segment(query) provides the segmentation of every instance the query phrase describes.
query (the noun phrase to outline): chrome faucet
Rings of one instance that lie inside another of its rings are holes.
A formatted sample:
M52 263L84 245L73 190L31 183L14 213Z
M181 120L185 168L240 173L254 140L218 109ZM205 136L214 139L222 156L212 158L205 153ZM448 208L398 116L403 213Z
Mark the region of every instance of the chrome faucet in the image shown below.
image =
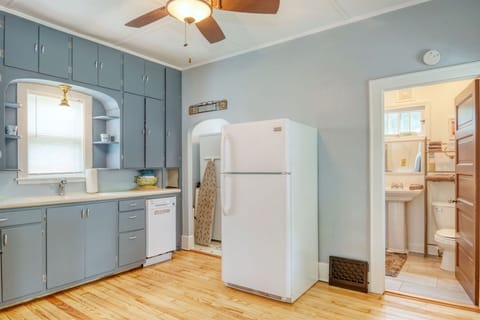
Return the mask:
M66 179L62 179L59 184L58 187L58 195L63 196L65 195L65 185L67 184L67 180Z
M391 189L403 189L404 187L403 182L398 182L400 183L394 182L392 182L391 187Z

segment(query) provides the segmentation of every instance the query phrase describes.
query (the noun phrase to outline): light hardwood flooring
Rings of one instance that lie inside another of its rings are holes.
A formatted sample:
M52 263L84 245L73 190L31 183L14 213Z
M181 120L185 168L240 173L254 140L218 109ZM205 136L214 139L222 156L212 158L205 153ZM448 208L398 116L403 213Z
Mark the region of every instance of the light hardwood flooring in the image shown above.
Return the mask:
M20 306L0 311L0 320L9 319L26 319L30 320L43 319L175 319L257 319L294 320L329 319L335 320L404 319L418 320L431 319L439 320L446 319L458 320L473 319L480 319L480 314L471 311L455 309L444 306L390 296L359 293L329 286L324 283L318 283L292 305L274 301L225 287L221 280L221 259L193 252L178 251L171 261L118 275L34 301Z
M426 256L410 253L401 271L397 277L386 277L385 285L387 290L407 294L428 298L441 300L468 305L472 305L472 302L460 284L456 279L454 273L445 271L440 268L441 258L434 256Z

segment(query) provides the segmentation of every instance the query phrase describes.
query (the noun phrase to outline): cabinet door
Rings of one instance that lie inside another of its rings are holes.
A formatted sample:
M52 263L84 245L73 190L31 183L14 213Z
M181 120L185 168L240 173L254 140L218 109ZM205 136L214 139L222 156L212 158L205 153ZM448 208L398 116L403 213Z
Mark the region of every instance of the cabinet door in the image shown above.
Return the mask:
M83 206L67 206L69 207L47 208L47 288L49 289L80 280L84 278L84 225L82 215Z
M33 294L42 291L43 287L42 267L43 261L42 238L42 227L40 223L35 224L25 225L3 229L1 233L3 247L2 260L3 302Z
M38 25L34 23L21 18L7 15L5 17L5 65L32 71L38 71L38 52L39 48L38 41Z
M145 75L146 73L145 82L145 95L149 97L164 100L165 98L165 67L161 65L150 62L145 62Z
M137 231L120 233L119 236L119 267L131 264L137 262L143 262L146 258L146 245L145 230L142 229Z
M97 72L99 63L98 60L98 45L90 41L78 38L73 38L73 80L96 85L97 83Z
M166 71L166 168L181 167L181 91L181 72L173 69L167 68Z
M117 219L117 202L102 203L90 204L86 207L86 230L85 239L86 243L85 252L85 276L88 277L114 270L116 266L116 257L117 247L116 243Z
M123 115L122 119L123 127L123 168L144 168L145 164L144 143L145 145L144 109L144 97L125 93L124 96Z
M124 57L124 90L127 92L141 95L145 94L144 86L145 66L144 60L140 58L131 55L125 54Z
M160 168L164 167L165 161L165 104L163 100L159 100L148 98L146 98L145 111L146 132L145 145L145 166L148 168Z
M68 79L69 53L69 36L65 33L42 26L40 26L39 33L39 42L40 46L39 49L40 53L39 58L39 72L50 75Z
M99 60L99 68L98 81L99 85L109 88L117 90L121 90L122 61L122 55L120 51L107 47L103 46L99 46L98 52Z

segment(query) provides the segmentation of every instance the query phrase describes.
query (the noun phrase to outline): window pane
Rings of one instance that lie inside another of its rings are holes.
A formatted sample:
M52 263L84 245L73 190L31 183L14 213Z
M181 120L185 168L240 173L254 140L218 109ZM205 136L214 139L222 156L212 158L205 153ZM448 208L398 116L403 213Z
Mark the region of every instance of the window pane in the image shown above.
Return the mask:
M388 129L386 132L386 134L398 134L398 124L399 114L397 113L387 113L387 119Z
M410 121L409 112L403 112L401 113L400 114L400 128L399 132L403 133L407 133L410 132Z
M421 133L422 131L422 125L421 121L422 117L422 112L420 111L413 111L410 113L411 121L411 132Z
M59 98L29 94L28 97L28 172L34 174L63 173L84 172L84 156L83 152L84 140L84 120L83 103L74 100L69 101L71 107L58 107Z

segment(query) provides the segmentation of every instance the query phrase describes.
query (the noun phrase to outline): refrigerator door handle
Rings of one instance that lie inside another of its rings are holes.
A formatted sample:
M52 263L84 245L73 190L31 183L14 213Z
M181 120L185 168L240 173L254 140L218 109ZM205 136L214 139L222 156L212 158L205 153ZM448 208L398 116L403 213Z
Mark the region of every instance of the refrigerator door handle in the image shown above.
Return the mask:
M227 202L227 197L226 195L230 190L229 186L227 186L227 179L226 175L222 174L221 193L221 202L223 215L225 216L229 215L230 209L230 205L231 207L230 201Z
M222 137L222 155L221 168L221 172L225 172L225 168L230 167L226 165L227 161L230 161L231 156L230 151L231 150L230 145L231 144L230 139L227 134L223 134Z

